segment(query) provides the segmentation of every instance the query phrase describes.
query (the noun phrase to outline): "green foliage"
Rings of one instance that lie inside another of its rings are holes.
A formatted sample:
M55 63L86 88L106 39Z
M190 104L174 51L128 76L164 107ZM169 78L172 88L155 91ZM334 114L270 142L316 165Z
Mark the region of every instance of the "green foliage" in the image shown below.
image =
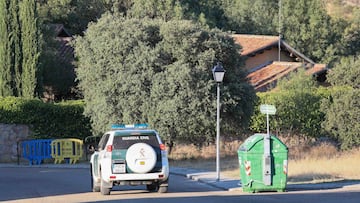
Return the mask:
M217 30L207 30L196 24L186 21L173 20L166 22L159 19L128 19L115 15L105 15L95 24L90 25L85 36L76 39L76 53L79 58L78 78L80 87L83 91L86 104L85 114L91 118L93 128L95 132L102 132L108 129L110 123L126 123L147 122L153 127L159 130L162 135L170 139L193 141L213 140L215 134L216 92L211 72L212 67L217 60L222 61L227 72L222 90L222 112L224 135L235 132L240 133L240 129L246 125L252 110L252 103L254 96L254 90L245 82L245 73L239 68L242 62L238 53L239 49L230 36Z
M317 84L316 80L308 74L307 75L304 68L300 68L295 72L293 72L289 74L289 75L285 77L280 79L277 84L277 88L281 90L294 91L296 92L301 91L311 91L315 90L318 85Z
M231 30L237 33L252 34L278 34L278 0L266 0L268 1L260 0L222 0L222 7L227 20L226 24L222 27L227 30Z
M21 86L18 87L20 92L21 92L19 96L22 96L26 98L34 98L36 91L38 96L41 88L42 78L41 79L42 72L40 68L39 61L40 54L41 50L41 42L40 27L38 23L36 8L36 4L35 0L23 0L20 4L20 16L21 31L22 47L22 67L20 72L19 70L19 79L21 82Z
M11 0L8 7L10 14L9 21L9 25L8 29L10 33L9 37L10 43L11 62L10 69L12 77L11 80L12 95L16 96L20 96L22 92L22 56L23 52L22 47L22 38L21 34L22 30L20 22L20 18L19 0Z
M275 130L276 134L289 135L305 135L313 137L319 137L323 135L321 123L324 119L324 113L320 109L321 99L329 93L322 89L322 91L317 91L316 86L313 79L307 75L303 70L298 73L291 74L290 77L279 81L279 85L277 91L275 91L264 93L258 93L259 98L256 108L255 106L256 111L252 119L252 124L251 129L258 132L266 130L266 115L260 113L259 108L260 104L274 104L277 110L276 115L270 117L270 127Z
M348 149L360 146L360 104L359 100L360 96L360 89L339 89L336 91L332 90L331 96L323 100L321 107L322 111L326 112L325 120L322 124L323 128L332 136L339 141L342 149Z
M316 0L300 0L295 2L289 1L283 1L283 32L285 40L295 48L299 51L315 61L321 61L323 56L325 56L327 48L334 42L330 41L332 34L332 26L331 22L330 17L326 12L324 3L320 1Z
M78 138L82 139L91 134L90 130L91 130L89 119L83 116L84 102L80 101L73 101L54 104L46 103L36 99L30 99L11 97L0 97L0 123L17 124L25 124L29 125L34 138Z
M9 24L9 15L10 17L9 11L7 6L9 1L5 0L6 1L0 1L0 20L0 34L0 95L8 96L13 95L12 87L11 82L12 78L11 65L12 62L11 57L11 53L10 31L8 30Z
M114 5L118 5L120 10L122 7L127 5L130 0L43 0L39 2L39 14L45 23L59 23L64 24L66 28L70 29L73 34L82 34L83 31L85 31L89 22L96 21L104 12L112 10Z
M320 105L321 97L315 93L306 92L278 91L274 92L262 93L258 93L259 99L258 104L254 107L256 110L254 115L252 118L251 130L257 132L266 132L266 115L260 113L259 108L260 104L268 104L275 105L277 110L275 115L270 117L270 127L272 131L279 135L288 135L292 136L297 135L304 135L312 137L319 137L324 135L322 131L321 124L324 118L324 113L320 111Z
M349 57L345 58L342 58L339 63L336 64L334 68L333 67L327 76L327 79L332 85L337 86L344 86L344 85L359 89L360 87L360 77L359 79L360 71L360 57Z
M40 49L41 43L36 11L36 5L35 0L25 0L21 1L15 0L10 1L6 0L0 4L0 13L1 21L0 25L1 29L0 34L0 68L1 74L0 87L1 89L0 96L24 96L32 99L41 88L41 84L37 80L41 81L40 77L41 73L38 60L40 53Z
M149 17L150 18L158 18L162 19L166 21L173 19L182 19L183 17L183 13L182 8L178 0L170 0L158 1L138 0L133 0L133 4L127 13L132 17L139 18Z
M358 24L353 23L346 28L343 34L342 40L341 41L343 45L343 49L344 51L343 55L346 56L355 56L360 55L360 48L359 50L360 44L360 31L359 33L360 27L360 23ZM359 8L359 12L360 14L360 10Z
M360 127L359 123L360 117L360 104L359 100L360 92L360 81L358 77L360 73L360 57L349 57L347 58L343 58L329 73L327 77L329 82L334 86L331 93L327 98L323 100L321 107L326 114L325 120L323 123L323 128L341 143L341 148L346 149L359 146L360 144L359 133Z
M200 0L196 1L188 0L182 0L184 1L180 1L182 8L183 6L184 17L189 20L192 20L196 22L204 23L206 23L202 25L205 25L211 28L220 28L218 29L224 28L224 24L225 25L227 20L225 15L224 14L224 10L222 7L222 2L217 0Z

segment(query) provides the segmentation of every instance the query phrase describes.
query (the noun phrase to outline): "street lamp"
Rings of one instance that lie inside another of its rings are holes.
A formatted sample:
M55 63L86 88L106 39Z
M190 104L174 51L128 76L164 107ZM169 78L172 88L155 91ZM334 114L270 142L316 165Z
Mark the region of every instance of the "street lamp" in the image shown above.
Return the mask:
M225 72L225 71L222 65L218 62L216 66L212 69L214 80L216 81L217 85L217 116L216 135L216 172L217 176L216 177L216 181L219 181L220 179L220 83L222 83Z

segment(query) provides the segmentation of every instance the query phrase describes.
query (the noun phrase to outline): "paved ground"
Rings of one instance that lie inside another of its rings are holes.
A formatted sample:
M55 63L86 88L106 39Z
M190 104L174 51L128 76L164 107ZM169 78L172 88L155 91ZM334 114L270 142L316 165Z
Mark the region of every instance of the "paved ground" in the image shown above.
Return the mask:
M171 173L182 175L186 176L187 178L202 182L211 185L220 189L231 191L235 191L239 190L242 191L240 178L238 179L230 178L222 176L221 177L220 181L216 181L216 172L210 172L194 170L190 169L178 168L171 168ZM320 190L325 189L350 188L360 188L360 180L353 181L349 180L350 181L341 181L321 183L288 183L286 189L286 190L290 191L307 190Z
M206 171L201 171L193 169L180 168L176 167L170 167L170 173L172 174L181 175L194 180L207 184L222 190L233 191L242 190L241 185L240 178L236 179L227 177L221 175L220 181L216 181L216 172ZM287 191L308 190L334 189L341 188L360 188L360 180L352 181L342 181L322 183L288 183L286 189ZM19 165L15 164L8 164L0 163L0 167L31 167L54 168L89 168L89 165L85 163L75 164L53 164L31 165L33 166L23 164Z

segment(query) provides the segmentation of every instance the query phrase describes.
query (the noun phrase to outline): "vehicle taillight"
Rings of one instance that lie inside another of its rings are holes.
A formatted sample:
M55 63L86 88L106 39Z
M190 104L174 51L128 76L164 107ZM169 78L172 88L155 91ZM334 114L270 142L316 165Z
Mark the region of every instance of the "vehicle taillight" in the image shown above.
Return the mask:
M107 145L106 150L108 152L112 152L113 148L113 146L111 145Z
M166 146L164 144L160 144L160 148L163 152L164 151L166 150Z

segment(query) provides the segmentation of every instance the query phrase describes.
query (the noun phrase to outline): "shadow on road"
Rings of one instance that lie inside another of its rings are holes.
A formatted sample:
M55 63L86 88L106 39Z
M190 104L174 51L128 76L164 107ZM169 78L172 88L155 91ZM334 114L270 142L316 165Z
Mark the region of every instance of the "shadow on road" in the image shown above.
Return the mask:
M105 203L125 202L130 203L144 203L142 202L151 203L178 203L182 202L201 203L211 203L216 202L223 203L221 202L232 203L246 202L257 203L270 203L293 202L301 202L308 203L306 202L327 203L336 203L340 202L345 203L359 203L360 193L356 192L339 192L335 193L325 192L323 193L270 193L242 194L220 195L199 196L195 195L191 197L171 197L143 198L120 198L115 200L97 201L92 202Z
M287 188L288 191L293 191L312 190L317 190L336 189L343 188L349 186L358 185L360 184L360 180L340 180L338 181L325 182L317 183L288 183Z

